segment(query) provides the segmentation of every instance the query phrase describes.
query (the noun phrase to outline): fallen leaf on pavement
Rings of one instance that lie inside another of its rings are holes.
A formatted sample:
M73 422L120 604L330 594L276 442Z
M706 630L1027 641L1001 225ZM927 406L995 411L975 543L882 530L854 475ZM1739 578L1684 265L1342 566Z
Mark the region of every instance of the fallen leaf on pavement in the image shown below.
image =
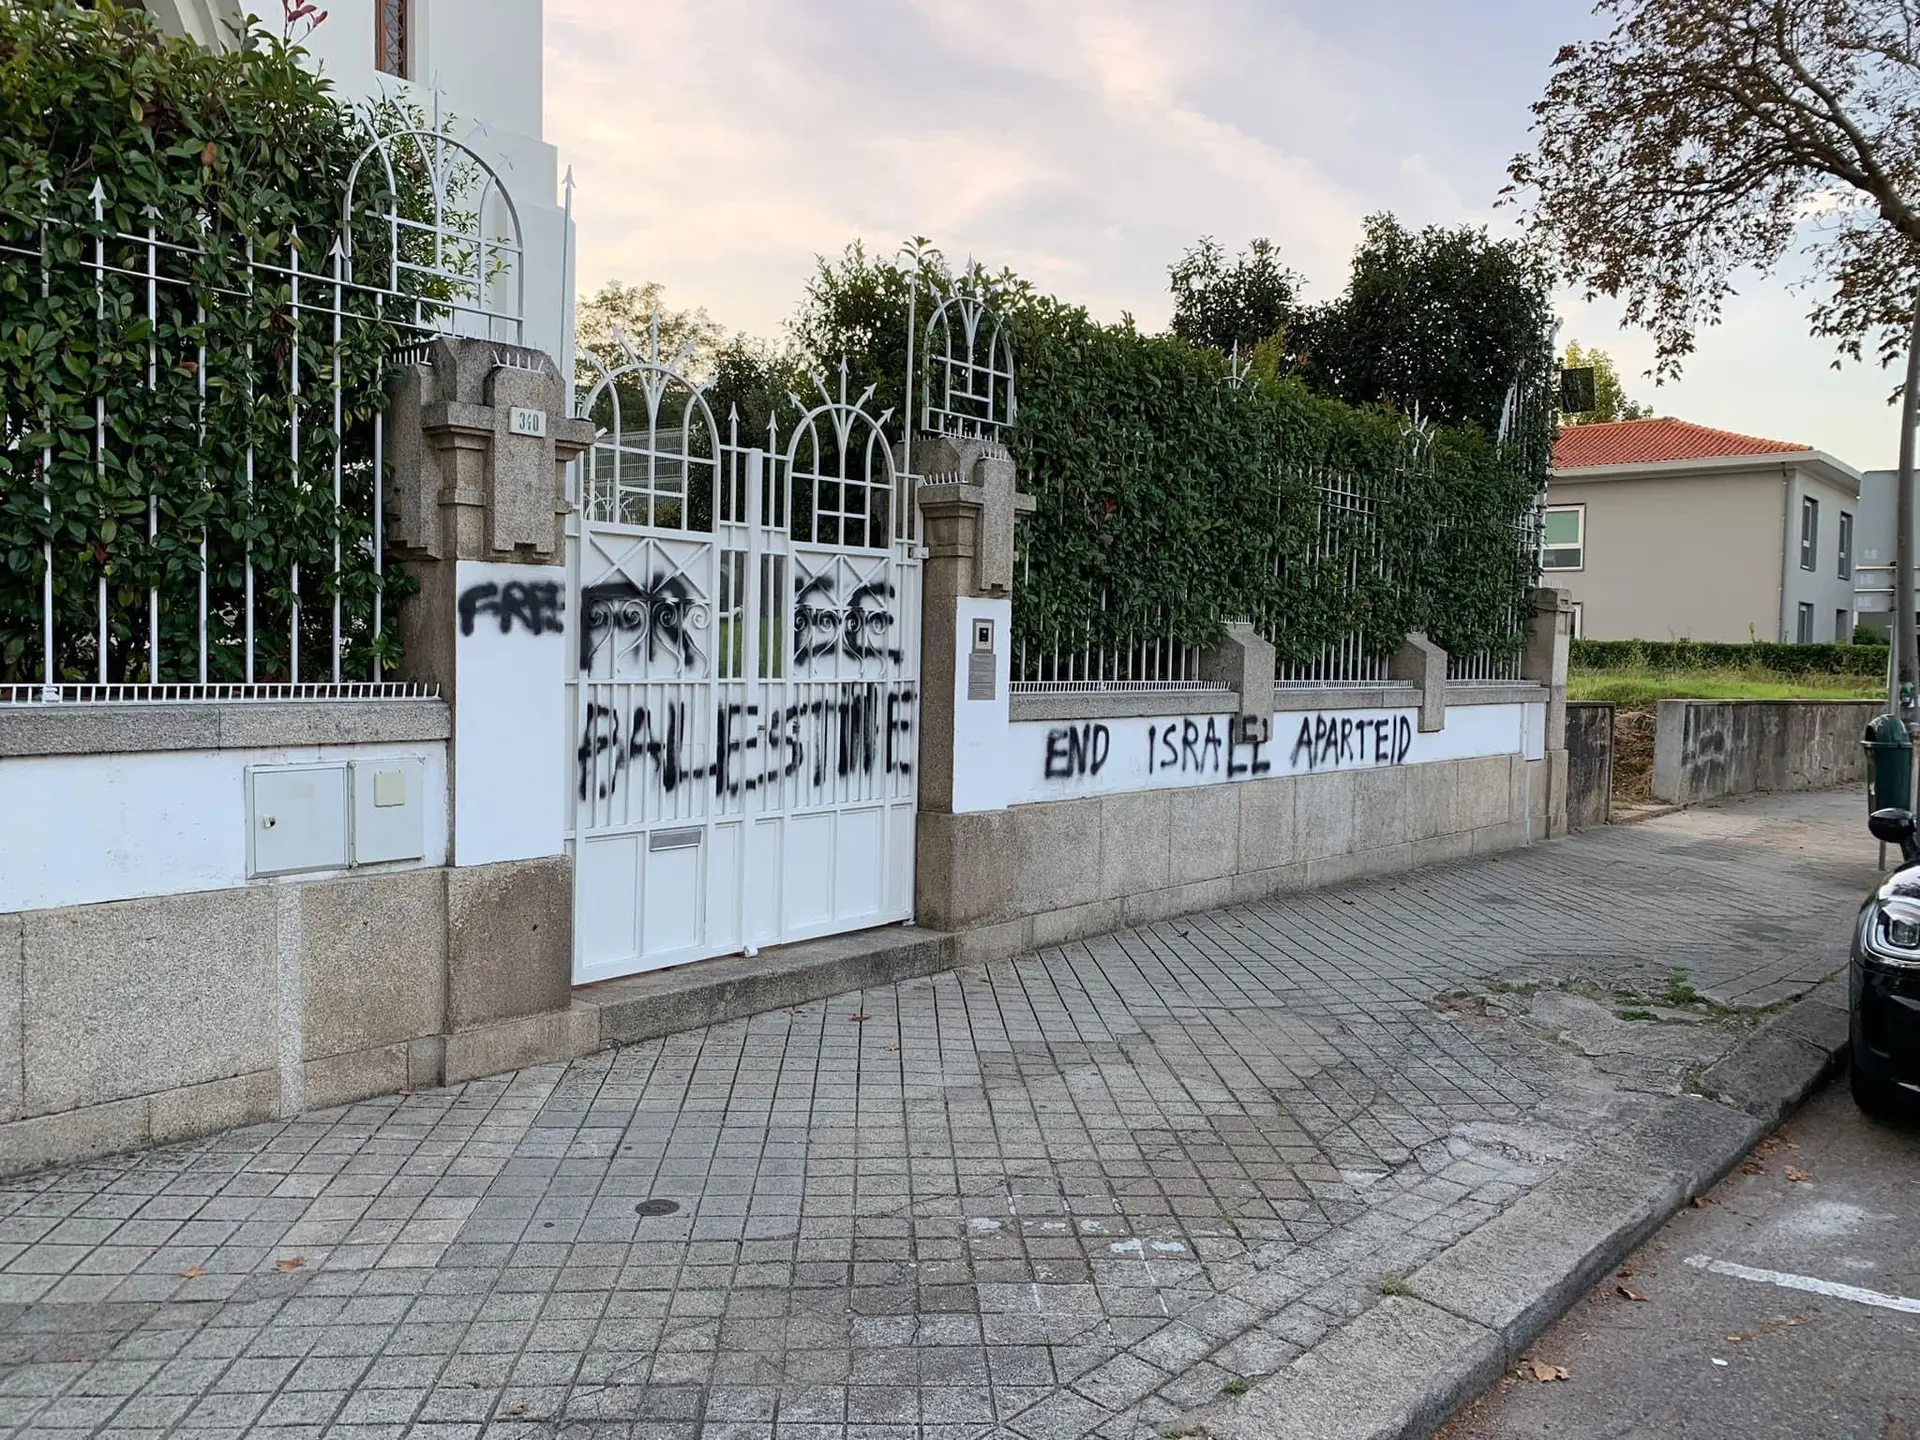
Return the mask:
M1810 1173L1792 1165L1787 1165L1785 1174L1790 1182L1804 1182L1811 1179Z
M204 1268L195 1266L184 1269L181 1273L183 1278L190 1279L200 1278L204 1273Z
M1730 1342L1737 1343L1742 1343L1752 1340L1753 1336L1750 1333L1742 1332L1726 1336L1725 1339Z
M1722 1203L1715 1197L1711 1196L1694 1196L1691 1201L1692 1208L1703 1208L1709 1204L1718 1204Z
M503 1412L508 1415L522 1415L526 1413L529 1407L525 1402L512 1404L506 1407Z
M1754 1161L1749 1161L1744 1163L1739 1167L1742 1174L1751 1175L1764 1175L1769 1173L1764 1165Z
M1615 1286L1618 1294L1624 1299L1635 1302L1645 1302L1648 1297L1623 1285Z
M1549 1383L1565 1381L1570 1378L1569 1372L1565 1367L1534 1359L1530 1359L1525 1362L1536 1382Z
M897 1052L900 1048L899 1044L891 1044L885 1047L888 1052Z
M306 1262L305 1257L292 1257L276 1261L276 1269L282 1273L294 1271L305 1266Z
M870 1018L869 1014L859 1013L848 1017L851 1022L856 1023L860 1023L864 1022Z

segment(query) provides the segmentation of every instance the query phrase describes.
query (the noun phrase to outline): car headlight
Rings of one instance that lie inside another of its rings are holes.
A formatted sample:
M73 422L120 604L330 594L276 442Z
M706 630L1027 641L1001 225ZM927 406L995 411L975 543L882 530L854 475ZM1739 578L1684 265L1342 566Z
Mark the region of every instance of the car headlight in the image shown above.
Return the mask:
M1920 967L1920 900L1894 896L1871 907L1865 937L1867 950L1877 958L1890 963Z

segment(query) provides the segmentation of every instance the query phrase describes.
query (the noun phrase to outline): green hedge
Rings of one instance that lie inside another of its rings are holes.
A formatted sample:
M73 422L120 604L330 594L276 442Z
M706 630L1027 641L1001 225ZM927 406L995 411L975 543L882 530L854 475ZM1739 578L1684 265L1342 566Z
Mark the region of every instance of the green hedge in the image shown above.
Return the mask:
M56 680L177 681L194 673L201 577L209 585L209 679L243 679L245 614L237 602L253 569L258 679L291 679L292 571L301 571L300 644L308 658L328 652L334 595L341 601L345 673L366 675L376 653L390 667L400 659L392 626L376 641L371 617L379 596L391 617L413 583L396 565L378 574L372 557L373 417L387 405L385 382L400 332L348 296L342 338L333 341L328 287L313 279L296 322L286 275L298 246L305 271L325 271L339 230L347 174L369 143L363 124L291 47L254 28L239 47L218 53L164 34L144 11L105 0L0 0L0 517L0 683L42 679L44 556L51 552ZM350 238L371 271L388 239L371 206L362 206ZM148 673L147 591L159 592L163 675ZM400 166L402 198L424 203L421 177ZM163 278L150 299L138 274L151 262ZM99 599L107 596L106 657L99 656ZM341 400L337 438L330 375L339 374ZM158 247L125 241L152 229ZM301 423L298 466L289 432ZM296 354L306 382L291 383Z
M1459 655L1516 651L1535 562L1527 531L1553 442L1550 423L1521 423L1511 444L1498 445L1477 426L1441 427L1416 441L1402 415L1322 397L1260 363L1236 381L1226 356L1172 336L1145 335L1129 321L1106 325L1009 274L993 282L1015 354L1020 412L1005 438L1038 511L1020 527L1022 564L1014 596L1014 638L1035 654L1122 647L1130 640L1165 635L1187 645L1215 641L1227 620L1245 616L1273 641L1282 661L1304 661L1356 631L1375 652L1389 652L1417 630ZM879 378L877 402L898 411L909 404L904 387L908 268L853 247L837 260L823 260L792 331L803 352L825 371L846 354L856 375ZM937 252L920 250L922 317L928 290L953 283ZM1352 503L1322 511L1316 486L1337 479ZM1543 404L1522 411L1551 421Z
M1763 642L1733 643L1686 641L1600 640L1574 639L1569 660L1574 670L1593 672L1632 670L1659 672L1723 669L1759 669L1785 675L1832 674L1883 676L1887 671L1889 651L1886 646Z

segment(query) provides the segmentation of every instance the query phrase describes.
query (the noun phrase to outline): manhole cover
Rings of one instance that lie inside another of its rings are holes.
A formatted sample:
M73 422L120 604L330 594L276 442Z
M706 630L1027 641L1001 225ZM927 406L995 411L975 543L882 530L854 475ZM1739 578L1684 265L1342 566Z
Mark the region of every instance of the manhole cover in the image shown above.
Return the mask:
M670 1215L678 1211L680 1207L678 1203L668 1199L650 1198L637 1204L635 1208L637 1214L643 1217L654 1217Z

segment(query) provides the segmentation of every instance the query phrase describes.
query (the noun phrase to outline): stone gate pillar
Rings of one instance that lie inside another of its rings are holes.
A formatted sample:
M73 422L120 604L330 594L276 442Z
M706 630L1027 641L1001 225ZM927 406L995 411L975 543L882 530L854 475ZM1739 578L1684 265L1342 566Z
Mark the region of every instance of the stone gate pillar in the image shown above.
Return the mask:
M565 687L570 617L566 606L564 465L592 442L590 423L567 418L566 384L546 354L474 339L441 339L396 387L390 415L399 555L420 588L399 615L406 678L437 681L451 711L446 1079L495 1070L554 1047L539 1025L498 1026L528 1020L563 1024L571 993L572 882L563 844L569 734Z
M1572 625L1571 592L1554 587L1538 587L1532 592L1533 608L1527 629L1521 676L1548 689L1545 722L1546 833L1554 838L1567 833L1568 754L1566 747L1566 699Z
M921 734L916 885L917 907L922 924L947 929L991 910L1012 873L992 834L1005 803L993 786L1008 717L1011 668L1011 599L1015 570L1015 521L1035 508L1034 498L1018 493L1013 458L998 441L923 435L914 454L924 479L918 493L924 524Z

